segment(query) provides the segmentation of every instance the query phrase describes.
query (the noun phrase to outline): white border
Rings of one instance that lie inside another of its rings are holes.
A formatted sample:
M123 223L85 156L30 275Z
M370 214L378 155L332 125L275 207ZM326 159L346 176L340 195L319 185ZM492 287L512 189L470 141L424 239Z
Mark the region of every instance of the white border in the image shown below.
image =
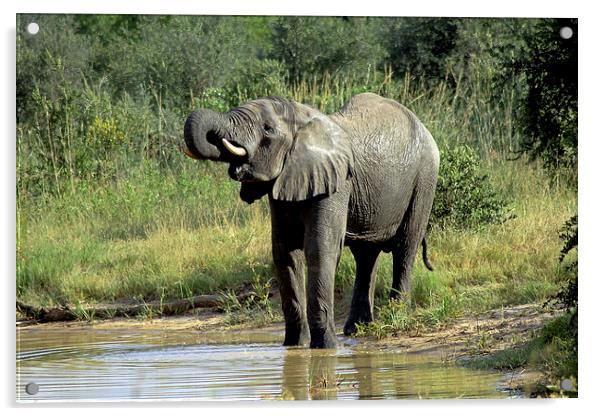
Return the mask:
M65 0L23 0L15 4L2 5L3 38L2 91L2 121L3 131L1 155L3 210L1 263L4 267L3 339L2 346L3 353L2 407L13 407L14 387L14 302L15 185L14 170L15 110L14 93L15 13L122 13L145 14L249 14L355 15L536 17L579 17L579 148L580 274L580 398L575 400L519 401L432 401L421 403L414 401L355 403L280 403L260 405L241 403L230 404L226 411L277 414L295 415L324 410L331 412L342 411L361 415L375 407L380 411L411 412L434 414L461 413L465 415L503 415L524 411L566 416L601 406L594 401L600 394L600 327L600 276L598 263L601 231L599 198L601 177L599 114L601 92L598 78L600 70L599 29L601 18L592 1L559 1L531 2L516 0L503 0L496 2L457 0L453 1L416 1L372 0L365 2L305 0L293 3L282 0L211 0L151 0L139 1L109 0L101 2L76 2ZM144 412L164 413L164 407L200 407L204 409L180 411L212 412L227 406L214 404L192 405L188 403L152 404L108 405L112 412L133 407L145 407ZM49 414L82 413L74 407L62 409L51 407L43 411ZM40 411L36 407L9 408L9 413L25 414ZM105 414L102 408L83 406L85 414Z
M573 17L578 8L575 1L550 0L540 4L522 0L506 0L498 2L482 2L465 0L443 1L422 0L412 1L371 0L367 2L352 1L306 0L301 1L263 0L250 1L246 0L195 1L189 0L137 0L133 1L107 0L100 2L75 2L67 0L26 0L16 5L16 11L22 13L97 13L194 14L278 15L285 14L312 15L381 16L385 15L400 16L446 16L469 17L489 16L496 17Z

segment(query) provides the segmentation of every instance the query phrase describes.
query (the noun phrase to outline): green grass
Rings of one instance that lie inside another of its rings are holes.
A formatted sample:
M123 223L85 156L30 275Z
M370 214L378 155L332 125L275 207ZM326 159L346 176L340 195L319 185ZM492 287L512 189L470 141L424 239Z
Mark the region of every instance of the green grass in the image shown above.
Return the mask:
M157 300L162 296L170 299L237 288L259 279L266 283L272 276L269 216L265 201L249 206L237 199L238 185L226 177L223 166L194 165L176 175L162 175L156 165L148 164L122 180L92 192L85 188L69 196L51 197L36 205L20 204L17 294L23 302L42 305L87 303L134 299ZM557 259L561 244L557 236L564 220L576 209L576 199L570 191L549 186L543 171L536 166L520 162L498 162L490 167L491 176L501 190L513 197L515 218L500 225L492 225L477 230L431 229L429 254L436 270L430 273L418 259L415 267L412 288L412 308L428 322L436 323L461 314L482 311L499 306L541 301L558 289L559 272ZM354 276L354 261L346 248L337 275L337 292L344 300L348 299ZM383 305L390 286L392 267L390 255L382 253L378 275L377 301Z
M154 165L148 164L127 178L92 192L84 188L69 196L49 198L39 205L20 205L17 285L19 298L32 304L47 305L95 301L100 302L138 298L155 301L162 296L172 299L236 288L258 276L268 279L271 275L269 236L269 224L262 220L267 214L265 204L259 204L249 207L237 198L237 184L228 180L222 169L207 170L204 166L195 166L177 175L166 176Z
M481 355L467 359L461 360L468 367L477 369L486 370L494 369L497 370L513 370L527 366L536 346L533 341L529 341L529 342L491 354Z
M253 294L245 299L241 301L232 290L221 291L222 301L221 309L226 315L226 323L231 325L244 323L259 326L283 319L279 309L270 298L270 293L272 288L271 281L264 282L257 276L252 284Z

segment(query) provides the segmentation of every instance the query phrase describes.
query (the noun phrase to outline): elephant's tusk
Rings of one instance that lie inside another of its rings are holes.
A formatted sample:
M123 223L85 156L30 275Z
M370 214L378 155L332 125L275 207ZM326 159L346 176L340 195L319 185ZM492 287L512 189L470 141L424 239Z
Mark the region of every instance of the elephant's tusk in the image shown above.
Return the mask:
M226 149L231 153L235 155L240 157L248 155L246 149L234 145L224 138L222 141Z

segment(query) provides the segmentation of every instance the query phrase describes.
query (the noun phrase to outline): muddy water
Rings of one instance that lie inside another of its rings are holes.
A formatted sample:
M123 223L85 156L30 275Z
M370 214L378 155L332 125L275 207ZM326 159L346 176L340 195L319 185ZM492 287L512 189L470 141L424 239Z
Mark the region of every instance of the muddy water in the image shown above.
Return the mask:
M321 351L281 347L282 333L263 330L243 332L202 333L197 331L113 330L24 328L17 331L17 399L22 402L41 401L103 401L175 399L179 400L334 399L469 398L492 398L509 397L497 387L501 377L499 373L474 371L443 362L441 354L407 354L402 351L370 349L367 342L358 343L351 339L341 338L341 346L336 350ZM35 382L39 390L35 395L26 394L25 385Z

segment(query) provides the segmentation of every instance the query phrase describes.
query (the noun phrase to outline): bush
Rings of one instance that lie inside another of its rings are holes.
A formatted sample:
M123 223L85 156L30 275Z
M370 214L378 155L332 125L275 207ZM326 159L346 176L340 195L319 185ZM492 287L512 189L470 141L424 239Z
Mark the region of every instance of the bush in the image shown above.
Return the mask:
M75 89L82 88L84 77L88 77L91 72L91 58L93 47L90 40L73 32L73 15L17 15L17 21L18 35L16 41L16 106L18 123L33 123L33 119L38 110L32 96L36 89L52 100L60 99L63 94L63 90L66 83ZM26 26L33 21L38 22L41 31L35 36L28 34L25 30Z
M475 151L465 145L452 149L442 150L439 177L432 214L433 222L445 226L477 228L487 224L502 223L511 218L509 201L494 189L487 175L481 174L480 161Z
M537 341L540 345L539 358L543 368L551 378L558 380L566 378L578 379L578 315L577 311L578 301L578 283L577 260L564 261L573 250L577 250L578 240L578 216L576 215L567 220L562 228L559 236L563 244L559 260L564 266L564 272L566 276L566 282L560 291L549 299L545 304L556 304L564 309L565 313L548 323L543 329Z
M564 269L567 276L567 281L565 286L557 295L556 299L567 311L572 312L575 308L574 312L576 316L576 310L578 303L578 263L577 259L573 260L565 261L566 257L573 251L577 251L578 241L578 216L575 215L565 223L560 234L560 238L563 243L563 248L561 249L560 262L564 264Z
M520 126L523 135L522 150L533 159L539 158L554 176L565 177L576 186L577 170L577 51L577 19L546 19L539 24L528 40L531 47L529 53L525 54L524 59L516 63L516 69L526 77L528 91L521 109ZM567 26L573 30L572 38L564 39L559 34L561 28Z

